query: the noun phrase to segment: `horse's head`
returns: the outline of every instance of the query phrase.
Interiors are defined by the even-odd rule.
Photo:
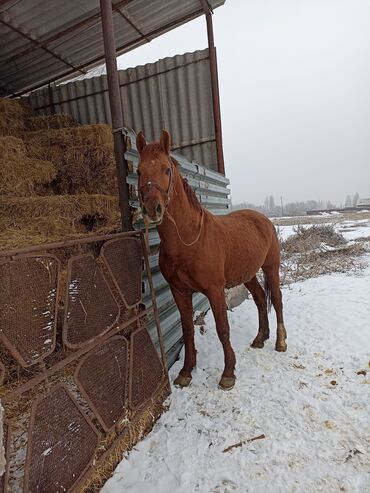
[[[160,142],[155,142],[147,144],[144,136],[142,132],[137,135],[136,146],[140,156],[140,160],[138,170],[139,179],[138,181],[139,197],[143,214],[148,222],[155,223],[161,223],[169,201],[173,185],[173,165],[169,154],[171,138],[167,131],[163,130],[161,135]]]

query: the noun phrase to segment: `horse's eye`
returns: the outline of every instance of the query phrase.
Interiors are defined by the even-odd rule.
[[[137,171],[137,175],[140,176],[141,174],[140,170],[138,169]]]
[[[165,172],[167,174],[165,175],[170,175],[171,169],[172,168],[167,168]]]

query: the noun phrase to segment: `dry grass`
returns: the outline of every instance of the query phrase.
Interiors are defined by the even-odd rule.
[[[100,195],[66,195],[60,196],[12,198],[0,198],[0,240],[1,250],[20,247],[71,238],[78,238],[89,233],[99,233],[115,231],[119,228],[120,220],[118,202],[117,197]]]
[[[27,153],[31,157],[51,161],[57,167],[57,177],[53,184],[53,188],[56,194],[98,193],[117,194],[116,167],[113,149],[113,139],[110,126],[106,125],[91,125],[71,128],[43,130],[36,132],[26,133],[24,137]]]
[[[370,212],[359,211],[352,213],[346,213],[336,214],[324,216],[311,216],[307,215],[303,216],[288,217],[278,218],[272,218],[272,222],[277,226],[293,226],[298,224],[302,225],[315,224],[331,223],[335,223],[339,222],[343,220],[349,220],[370,219]]]
[[[41,115],[29,117],[26,121],[26,127],[27,131],[39,131],[45,129],[58,129],[62,128],[75,127],[79,125],[77,121],[69,114],[58,113],[58,114],[45,115]]]
[[[155,397],[140,411],[137,414],[131,422],[123,422],[123,430],[120,435],[114,434],[107,435],[101,442],[98,449],[96,463],[92,476],[81,484],[80,491],[86,493],[98,493],[106,482],[110,477],[119,463],[122,459],[124,453],[132,449],[134,445],[150,432],[158,418],[167,409],[163,402],[170,392],[167,381],[158,390]]]
[[[282,243],[282,247],[285,252],[291,254],[305,252],[319,248],[322,248],[324,244],[330,247],[339,247],[345,245],[346,241],[341,233],[337,233],[333,224],[326,225],[314,225],[305,228],[301,224],[294,228],[295,234]]]
[[[290,237],[285,241],[281,241],[281,251],[282,255],[281,270],[281,280],[282,284],[287,284],[335,272],[339,272],[344,273],[350,271],[357,271],[363,268],[365,264],[362,260],[362,256],[365,252],[363,245],[359,243],[352,243],[348,244],[343,235],[336,231],[334,225],[325,225],[315,225],[305,228],[300,225],[295,230],[295,234]]]
[[[49,193],[48,186],[55,178],[57,173],[54,166],[51,162],[28,158],[25,154],[25,147],[22,140],[11,136],[0,137],[0,194],[8,196],[23,196],[42,195]]]
[[[22,135],[22,134],[25,129],[25,120],[31,116],[31,108],[20,101],[6,98],[0,98],[0,136],[8,136],[6,135],[18,136]]]

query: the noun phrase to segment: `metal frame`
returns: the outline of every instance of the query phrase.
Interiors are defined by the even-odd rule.
[[[207,28],[208,47],[209,51],[212,95],[214,120],[218,168],[218,172],[225,175],[225,171],[223,151],[222,136],[221,117],[220,102],[218,76],[217,61],[216,49],[214,45],[213,25],[212,18],[213,12],[210,7],[207,0],[199,0],[205,13]]]
[[[5,419],[3,423],[3,439],[5,443],[4,450],[5,462],[6,460],[5,467],[4,475],[0,477],[0,486],[3,486],[1,493],[8,493],[8,484],[10,465],[9,460],[11,440],[11,427],[9,422]]]
[[[116,56],[116,48],[114,30],[112,6],[111,0],[100,0],[100,4],[104,45],[107,75],[108,88],[114,143],[114,148],[117,171],[117,176],[120,208],[121,214],[122,230],[127,231],[132,230],[131,211],[129,203],[129,188],[126,180],[128,172],[128,164],[125,158],[126,146],[125,138],[122,131],[124,126],[123,121],[122,105],[120,95]]]
[[[150,40],[165,33],[175,27],[190,21],[198,17],[203,13],[203,9],[200,6],[199,10],[172,21],[161,27],[144,34],[133,40],[128,43],[123,44],[117,47],[117,53],[121,54],[131,47],[137,47]],[[53,41],[65,35],[75,31],[95,20],[99,21],[101,15],[100,11],[91,16],[46,39],[37,40],[44,46]],[[10,93],[14,97],[18,97],[35,90],[57,80],[62,82],[65,81],[76,73],[76,69],[72,69],[61,76],[49,79],[41,83],[37,83],[23,90]],[[95,65],[104,60],[104,56],[99,56],[80,66],[79,69],[87,69]],[[132,0],[123,0],[112,5],[114,11],[128,4]],[[20,54],[24,55],[33,50],[31,48],[27,48]],[[0,4],[9,2],[11,0],[0,0]],[[13,61],[13,57],[12,57],[6,61]]]
[[[102,335],[78,349],[69,354],[63,359],[59,361],[49,368],[45,368],[38,374],[23,384],[5,394],[2,398],[2,402],[5,404],[14,400],[37,385],[45,381],[50,377],[101,344],[111,337],[121,332],[126,328],[151,314],[154,316],[161,353],[162,364],[164,371],[165,379],[169,382],[165,351],[160,325],[158,310],[156,302],[150,266],[146,250],[143,232],[135,231],[104,235],[96,235],[86,238],[51,243],[0,252],[0,261],[4,258],[16,258],[30,252],[34,253],[37,252],[44,253],[55,249],[91,243],[102,242],[114,239],[123,238],[135,237],[140,239],[142,253],[149,284],[152,304],[147,308],[143,310],[138,310],[136,314],[123,322],[116,324]]]
[[[1,387],[4,381],[6,372],[6,368],[3,362],[1,360],[0,363],[0,385]]]
[[[125,426],[121,419],[129,415],[130,424],[134,424],[143,419],[144,405],[148,402],[149,409],[154,405],[159,413],[159,407],[170,391],[167,367],[154,292],[151,292],[152,304],[144,310],[140,309],[140,303],[136,305],[133,316],[126,320],[115,323],[111,329],[84,346],[73,351],[63,352],[59,355],[60,359],[47,361],[40,365],[40,373],[36,373],[17,387],[12,389],[5,387],[6,392],[2,398],[2,402],[5,407],[10,403],[20,398],[32,396],[25,394],[40,384],[45,384],[42,388],[35,389],[40,395],[31,403],[30,418],[27,424],[28,434],[27,454],[23,468],[24,472],[23,488],[29,492],[30,468],[32,457],[37,460],[32,454],[34,426],[37,418],[41,400],[46,398],[42,405],[47,405],[47,396],[62,387],[79,412],[90,425],[91,423],[80,403],[68,387],[55,378],[58,372],[75,363],[77,367],[74,373],[74,381],[79,393],[104,431],[104,435],[98,433],[95,426],[91,426],[98,438],[90,455],[86,455],[86,462],[81,464],[84,469],[69,488],[71,492],[77,491],[93,477],[96,468],[95,461],[101,438],[114,430],[116,434],[113,443],[98,458],[98,463],[103,464],[105,459],[111,456],[129,431],[131,426]],[[122,414],[117,412],[120,416],[112,427],[105,423],[101,415],[79,380],[79,371],[88,357],[94,357],[94,351],[98,350],[102,345],[113,339],[125,340],[127,344],[122,356],[126,363],[127,374],[122,381],[126,383],[123,390],[125,397]],[[131,327],[136,333],[143,326],[148,316],[155,318],[159,342],[161,349],[160,368],[158,365],[158,385],[152,385],[150,397],[133,410],[129,404],[129,398],[132,364],[130,366],[130,344],[123,334],[126,328]],[[100,260],[103,247],[105,242],[125,238],[134,238],[140,242],[137,246],[141,251],[151,288],[153,289],[149,260],[146,253],[144,237],[141,232],[134,231],[102,236],[96,235],[92,237],[40,245],[16,250],[11,250],[0,253],[0,263],[30,255],[39,257],[47,255],[54,257],[60,254],[56,251],[54,255],[48,254],[50,250],[87,244],[96,244],[100,252]],[[103,265],[102,273],[109,282],[109,286],[113,289],[113,281]],[[157,358],[158,353],[148,333],[149,341]],[[82,255],[74,255],[75,249],[67,254],[72,259]],[[120,293],[114,290],[115,300],[120,301]],[[9,479],[7,475],[4,479],[4,484],[8,484]],[[62,251],[60,255],[64,257],[66,252]],[[139,267],[142,271],[143,264]],[[82,256],[91,255],[87,253]],[[49,380],[53,374],[54,378]],[[59,275],[59,285],[61,280]],[[61,302],[59,298],[59,307]],[[123,306],[122,300],[121,311]]]

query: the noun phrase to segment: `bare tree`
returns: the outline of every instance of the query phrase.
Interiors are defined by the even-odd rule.
[[[352,205],[352,200],[350,195],[347,195],[345,201],[345,207],[351,207]]]

